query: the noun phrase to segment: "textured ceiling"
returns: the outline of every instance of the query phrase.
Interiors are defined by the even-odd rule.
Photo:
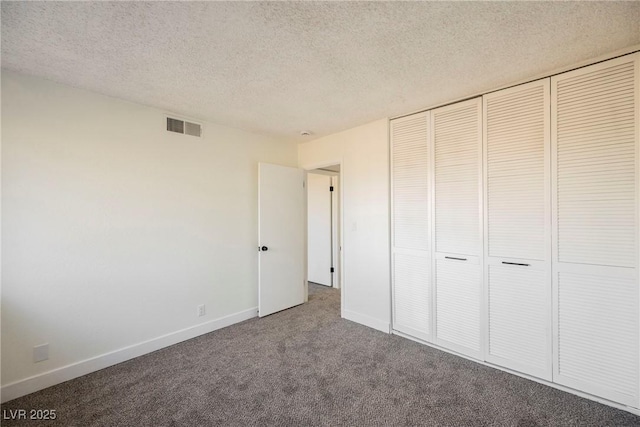
[[[34,75],[185,115],[296,141],[301,130],[312,130],[317,137],[382,118],[402,114],[492,89],[640,43],[640,2],[321,2],[10,2],[2,1],[2,67]]]

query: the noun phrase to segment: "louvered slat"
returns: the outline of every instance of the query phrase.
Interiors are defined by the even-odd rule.
[[[420,256],[401,253],[394,253],[394,329],[425,339],[429,336],[430,332],[431,313],[430,258],[426,256]]]
[[[637,262],[637,180],[638,60],[637,54],[560,75],[552,79],[554,110],[552,133],[555,155],[553,166],[554,204],[554,327],[555,335],[554,364],[554,381],[621,403],[638,407],[639,344]]]
[[[393,235],[394,247],[421,250],[429,250],[428,233],[428,201],[429,197],[428,182],[427,115],[423,113],[391,122],[391,138],[393,161]]]
[[[437,315],[436,326],[436,335],[440,344],[477,358],[481,349],[480,320],[480,311],[481,297],[479,285],[480,279],[480,265],[448,260],[437,259],[436,264],[436,311]]]
[[[421,113],[391,121],[392,188],[393,236],[393,329],[429,341],[431,332],[431,265],[429,231],[429,184],[428,113]]]
[[[486,97],[486,109],[485,113],[487,166],[487,187],[488,256],[543,260],[545,255],[545,183],[545,145],[548,141],[548,129],[545,125],[549,113],[548,94],[549,88],[546,80],[509,90],[494,93]]]
[[[475,358],[481,358],[480,320],[482,279],[481,266],[477,263],[483,253],[480,238],[480,205],[481,117],[481,98],[437,109],[432,111],[432,136],[434,156],[434,231],[436,264],[435,279],[436,305],[435,336],[438,344]],[[468,261],[463,262],[444,259],[448,255],[455,254]]]
[[[481,135],[479,131],[480,119],[480,100],[473,100],[450,107],[434,110],[432,114],[435,160],[435,231],[436,251],[479,256],[480,252],[479,231],[479,147]]]
[[[560,273],[558,280],[558,297],[561,304],[558,319],[558,334],[560,338],[558,348],[559,361],[558,371],[561,376],[598,385],[603,388],[628,396],[637,396],[638,360],[637,348],[638,344],[637,322],[638,312],[637,288],[635,280],[564,273]]]
[[[485,191],[485,225],[487,258],[485,274],[487,310],[487,335],[486,360],[524,373],[551,380],[551,320],[550,233],[550,192],[549,185],[550,137],[549,132],[550,110],[550,79],[546,79],[484,95]],[[517,266],[501,264],[514,261],[525,265]]]
[[[550,369],[551,350],[547,333],[549,323],[549,280],[544,269],[533,269],[529,267],[497,265],[489,265],[488,270],[489,291],[488,296],[489,336],[488,353],[495,361],[521,371],[544,378],[550,379]]]
[[[632,61],[614,66],[605,73],[595,71],[578,80],[564,79],[557,82],[557,156],[558,250],[560,262],[580,263],[629,267],[635,267],[635,149],[635,132],[633,127],[635,112],[634,83],[635,75]],[[590,150],[579,150],[581,137],[586,129],[596,131],[603,128],[615,132],[615,138],[590,139]],[[607,242],[611,245],[606,252],[602,250],[602,242]],[[608,178],[610,172],[619,177],[616,181]],[[588,172],[603,172],[597,175]],[[565,146],[565,139],[571,143]]]

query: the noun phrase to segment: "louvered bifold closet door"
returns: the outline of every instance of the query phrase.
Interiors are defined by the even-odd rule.
[[[429,116],[426,112],[392,120],[390,124],[391,142],[392,232],[393,249],[392,255],[393,299],[393,329],[427,341],[431,341],[432,303],[429,209],[429,157],[428,136]]]
[[[482,223],[481,219],[482,205],[482,98],[478,98],[436,109],[431,112],[433,154],[434,206],[434,254],[436,313],[435,326],[436,341],[439,345],[475,358],[482,358],[481,322],[482,302]]]
[[[552,77],[553,298],[554,332],[554,381],[558,383],[638,408],[639,345],[638,312],[638,202],[639,84],[639,56],[635,54]]]
[[[483,98],[485,174],[485,271],[487,318],[485,357],[487,361],[547,380],[552,380],[551,292],[550,145],[550,78],[487,94]]]

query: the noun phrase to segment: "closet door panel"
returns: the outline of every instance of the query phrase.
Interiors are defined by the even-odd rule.
[[[638,355],[637,351],[638,331],[637,326],[638,306],[636,281],[634,277],[620,277],[600,273],[584,274],[583,268],[581,273],[559,272],[557,278],[560,307],[558,314],[558,373],[563,384],[587,391],[584,385],[591,384],[591,393],[595,384],[602,390],[608,390],[607,397],[622,401],[627,397],[630,403],[637,392]]]
[[[422,339],[429,340],[431,328],[431,309],[432,301],[431,295],[432,291],[431,284],[431,259],[426,255],[419,255],[397,252],[394,255],[394,329]]]
[[[549,79],[486,95],[484,112],[485,125],[487,200],[488,256],[538,260],[545,260],[549,242],[546,235],[548,231],[549,197],[548,184],[549,138],[550,92]]]
[[[475,358],[482,358],[482,227],[481,214],[482,186],[482,99],[478,98],[472,100],[432,110],[433,171],[434,191],[433,203],[434,209],[434,273],[436,318],[435,323],[436,342],[442,346]]]
[[[437,328],[436,334],[441,344],[456,351],[477,357],[481,349],[480,312],[481,304],[481,294],[478,284],[481,279],[481,272],[479,264],[467,261],[451,260],[442,258],[436,259],[436,276],[437,290],[436,294]]]
[[[487,267],[488,291],[488,330],[487,361],[544,379],[551,380],[550,309],[550,279],[547,268],[541,262],[539,265],[523,267],[500,264],[491,264]]]
[[[428,142],[428,116],[426,112],[391,121],[392,167],[393,225],[393,244],[395,248],[412,249],[423,251],[430,251],[428,212],[429,202],[428,177],[429,173]]]
[[[390,121],[391,128],[392,230],[393,252],[392,257],[393,291],[393,328],[397,330],[425,340],[430,340],[431,332],[432,303],[429,206],[430,202],[429,179],[429,156],[428,137],[429,116],[426,112]]]
[[[555,97],[557,113],[555,127],[557,158],[556,162],[557,168],[558,261],[564,263],[575,263],[636,268],[636,235],[635,230],[636,200],[636,133],[635,62],[628,59],[615,65],[610,64],[577,72],[555,78]]]
[[[550,79],[545,79],[485,95],[483,99],[485,176],[485,241],[486,261],[485,272],[487,315],[485,360],[550,381],[552,376],[551,297],[550,202]]]
[[[480,194],[479,190],[481,167],[481,98],[434,110],[432,114],[435,167],[435,252],[452,253],[479,256],[481,248],[480,225]]]
[[[572,387],[625,404],[638,406],[639,345],[638,310],[638,154],[639,132],[639,86],[638,53],[552,77],[552,140],[554,157],[552,167],[554,176],[553,215],[554,356],[555,360],[554,381]]]

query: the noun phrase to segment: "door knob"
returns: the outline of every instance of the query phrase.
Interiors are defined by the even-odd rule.
[[[268,251],[268,247],[267,246],[263,246],[259,249],[262,251]]]

